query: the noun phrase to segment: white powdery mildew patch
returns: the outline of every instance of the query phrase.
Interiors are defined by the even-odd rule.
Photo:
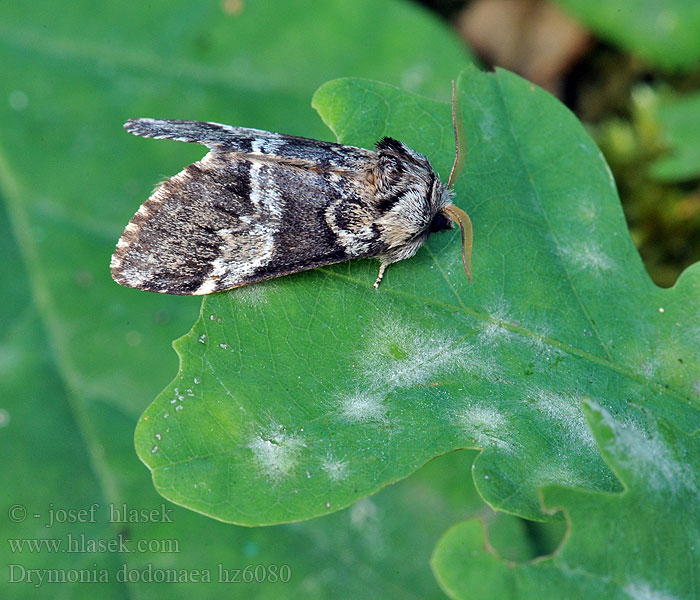
[[[510,322],[509,307],[505,301],[501,300],[494,306],[488,307],[488,314],[492,319],[481,324],[478,339],[481,344],[487,346],[506,340],[512,336],[514,333],[504,326],[504,323]]]
[[[595,448],[595,441],[587,425],[580,403],[575,396],[566,396],[547,390],[536,390],[530,395],[535,401],[535,407],[538,411],[549,419],[560,423],[564,432],[574,442],[583,444],[591,448]]]
[[[336,460],[330,455],[322,461],[322,468],[326,473],[331,481],[338,481],[343,480],[346,476],[348,465],[346,461]]]
[[[342,400],[341,413],[342,417],[350,421],[356,422],[373,421],[384,421],[386,413],[386,407],[384,406],[382,397],[376,394],[369,394],[361,392],[356,393]]]
[[[696,497],[699,493],[698,476],[689,466],[678,461],[672,454],[665,442],[656,435],[647,433],[631,425],[625,426],[618,422],[602,407],[596,408],[603,417],[603,421],[615,434],[610,446],[615,455],[616,461],[632,471],[651,488],[660,494],[666,491],[676,494],[683,488]]]
[[[652,358],[652,359],[643,361],[638,367],[637,372],[645,377],[650,378],[655,377],[658,371],[660,366],[658,358]]]
[[[496,448],[507,451],[512,451],[512,445],[505,439],[512,439],[505,416],[494,407],[471,406],[454,415],[456,424],[468,434],[480,448]]]
[[[638,600],[676,600],[677,597],[664,591],[653,589],[649,583],[645,581],[633,581],[624,586],[623,590],[631,599]]]
[[[590,481],[585,478],[582,474],[574,470],[567,464],[562,463],[558,461],[548,461],[535,467],[535,469],[530,479],[537,482],[538,487],[549,483],[553,483],[569,487],[590,487]]]
[[[548,339],[554,339],[554,332],[550,324],[546,323],[531,327],[536,335],[521,336],[524,343],[538,355],[539,360],[537,364],[545,368],[548,367],[547,363],[552,360],[565,354],[561,349],[551,344]]]
[[[260,282],[256,284],[247,286],[236,289],[232,297],[237,301],[247,306],[256,308],[265,305],[269,300],[269,293],[276,287],[276,284],[272,282]]]
[[[485,104],[479,105],[479,113],[480,117],[478,121],[479,138],[487,142],[493,139],[498,135],[501,128],[499,124],[500,117],[496,117],[493,108]]]
[[[700,380],[698,380],[694,383],[693,387],[693,391],[695,395],[700,397]]]
[[[661,368],[661,359],[666,357],[666,355],[672,356],[674,354],[660,347],[660,342],[651,342],[648,334],[643,327],[639,327],[628,333],[628,339],[622,339],[613,341],[618,349],[620,356],[624,357],[625,365],[629,367],[634,373],[646,379],[655,379],[658,375]]]
[[[575,212],[579,220],[587,224],[592,224],[596,222],[598,214],[598,209],[596,204],[594,201],[579,199],[577,203],[575,204],[576,208]]]
[[[383,320],[379,325],[372,326],[365,335],[367,342],[365,347],[359,354],[357,361],[363,372],[364,378],[370,385],[388,385],[392,387],[406,387],[418,384],[426,384],[434,377],[463,370],[487,377],[492,374],[493,367],[479,355],[473,346],[463,341],[432,330],[423,330],[411,323],[391,318]]]
[[[588,241],[574,247],[563,247],[563,255],[575,266],[580,269],[584,269],[594,271],[599,273],[603,272],[612,271],[615,267],[614,261],[606,254],[602,250],[598,245],[592,242]]]
[[[498,341],[504,340],[511,336],[512,333],[499,322],[488,321],[483,323],[480,328],[478,338],[481,344],[488,345]]]
[[[297,466],[302,449],[306,445],[301,437],[284,432],[279,429],[270,435],[256,435],[248,445],[265,475],[272,481],[276,483],[287,477]]]
[[[531,330],[537,335],[527,338],[528,343],[536,350],[541,351],[551,348],[545,339],[553,337],[554,333],[552,327],[548,322],[532,325]]]

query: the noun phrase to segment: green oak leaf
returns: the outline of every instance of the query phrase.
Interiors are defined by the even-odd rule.
[[[653,178],[663,181],[674,182],[697,178],[700,174],[700,91],[689,95],[662,99],[656,110],[660,131],[661,141],[668,149],[668,154],[661,157],[652,164],[650,172]]]
[[[562,509],[568,516],[570,531],[563,544],[552,556],[530,563],[518,564],[503,560],[484,547],[484,531],[479,520],[466,521],[455,526],[443,536],[433,555],[432,565],[440,584],[451,598],[621,598],[694,598],[698,596],[698,566],[700,559],[700,513],[697,508],[700,489],[700,438],[697,434],[690,436],[662,418],[643,427],[616,417],[611,411],[590,400],[584,404],[584,412],[603,456],[624,485],[624,492],[605,493],[550,486],[543,489],[544,504],[553,510]]]
[[[694,69],[700,56],[700,37],[697,32],[700,27],[700,5],[693,0],[665,0],[661,2],[654,0],[617,0],[613,2],[605,0],[555,0],[563,9],[592,30],[596,34],[621,46],[631,52],[662,68],[671,70]]]
[[[337,510],[413,472],[432,457],[457,448],[482,448],[472,472],[481,494],[493,507],[534,519],[550,518],[541,511],[537,489],[556,482],[611,492],[620,486],[598,452],[576,398],[586,395],[604,404],[613,415],[642,424],[650,413],[664,417],[687,433],[699,425],[698,392],[698,268],[689,269],[672,290],[658,289],[650,280],[628,235],[613,179],[599,151],[574,116],[550,95],[510,73],[485,74],[474,68],[462,72],[457,87],[467,134],[468,162],[455,190],[455,202],[470,213],[475,226],[473,286],[462,272],[458,232],[435,235],[416,257],[391,266],[378,292],[373,287],[376,261],[355,261],[206,297],[194,328],[174,344],[182,362],[177,376],[145,412],[135,432],[138,454],[152,471],[156,488],[170,500],[223,520],[252,525],[303,519]],[[370,80],[344,79],[328,83],[316,93],[313,103],[341,141],[366,147],[388,134],[426,154],[445,178],[453,156],[450,106]]]

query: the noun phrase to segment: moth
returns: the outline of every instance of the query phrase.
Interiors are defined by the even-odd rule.
[[[185,295],[208,294],[351,259],[374,257],[381,263],[375,285],[377,289],[388,265],[413,256],[432,233],[460,226],[463,266],[471,282],[472,225],[467,213],[452,203],[451,189],[463,162],[460,140],[462,127],[453,83],[452,111],[456,142],[455,159],[447,186],[441,182],[426,157],[393,138],[384,137],[373,150],[217,123],[144,118],[127,120],[125,130],[141,137],[200,143],[210,150],[204,157],[161,184],[140,208],[123,231],[111,260],[111,276],[121,285],[154,292]]]

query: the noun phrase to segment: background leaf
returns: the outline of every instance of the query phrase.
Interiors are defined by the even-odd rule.
[[[544,490],[544,503],[553,509],[563,507],[570,522],[570,533],[561,549],[554,556],[533,563],[513,565],[485,549],[482,528],[478,521],[467,521],[452,528],[442,539],[433,556],[433,567],[444,589],[452,598],[592,597],[621,598],[692,598],[698,595],[697,567],[700,556],[700,520],[697,508],[700,465],[700,447],[697,434],[690,437],[660,418],[652,429],[644,431],[615,419],[604,407],[590,401],[586,407],[586,416],[603,456],[625,485],[622,493],[606,494],[550,486]]]
[[[0,177],[3,303],[0,313],[0,451],[3,457],[2,525],[8,539],[55,539],[67,544],[67,534],[92,540],[177,541],[179,551],[53,553],[48,550],[15,552],[3,540],[0,597],[69,597],[99,596],[120,598],[221,597],[222,585],[149,583],[137,577],[146,569],[208,570],[244,568],[248,564],[290,564],[293,579],[288,583],[222,586],[246,597],[356,598],[370,589],[382,596],[442,597],[426,561],[438,535],[452,520],[484,509],[477,496],[469,494],[468,466],[474,457],[455,454],[435,462],[408,487],[396,486],[356,510],[312,523],[254,530],[228,526],[171,505],[154,491],[148,472],[133,451],[133,428],[145,406],[170,381],[178,363],[170,341],[190,328],[200,300],[142,293],[117,286],[109,277],[108,260],[121,231],[156,181],[196,158],[200,149],[184,145],[153,143],[128,136],[121,128],[127,117],[146,116],[217,120],[330,139],[331,135],[309,103],[315,89],[330,78],[346,75],[374,76],[447,100],[450,80],[469,59],[460,42],[431,15],[408,3],[390,0],[254,2],[128,2],[45,1],[3,4],[0,10]],[[36,569],[105,568],[111,579],[106,585],[10,583],[10,564]],[[133,510],[168,510],[174,522],[110,523],[109,506],[121,509],[124,503]],[[50,510],[86,510],[98,502],[95,523],[58,523],[46,528]],[[21,523],[9,521],[9,508],[16,503],[26,507],[29,516]],[[127,584],[115,580],[123,564],[137,576]]]
[[[86,443],[80,440],[81,433],[71,408],[71,400],[46,341],[39,313],[31,298],[28,279],[23,271],[18,249],[10,231],[7,212],[0,212],[0,242],[3,259],[1,269],[2,281],[10,283],[4,287],[3,302],[4,310],[0,314],[0,370],[2,398],[0,406],[0,446],[4,460],[2,473],[5,484],[0,492],[0,501],[3,511],[3,530],[8,534],[2,545],[3,577],[0,587],[8,597],[17,590],[7,582],[23,578],[22,570],[47,568],[47,561],[55,569],[91,569],[95,557],[90,554],[55,553],[50,555],[13,548],[9,539],[63,537],[75,532],[75,524],[57,522],[49,528],[49,508],[79,507],[89,509],[90,504],[86,499],[104,504],[105,496],[100,490],[100,482],[84,450]],[[121,585],[111,583],[100,588],[105,598],[122,598]],[[93,527],[94,536],[110,538],[114,532],[103,519]],[[100,562],[106,567],[116,571],[119,565],[118,556],[105,555]],[[39,501],[44,513],[42,522],[32,516],[39,507]],[[6,190],[8,185],[7,173],[1,170]]]
[[[700,56],[700,38],[697,34],[700,27],[700,6],[692,0],[667,0],[663,2],[652,0],[618,0],[611,2],[604,0],[555,0],[562,8],[601,37],[619,45],[659,67],[672,70],[691,69],[695,67]]]
[[[651,283],[628,236],[613,181],[602,156],[576,119],[551,96],[506,71],[488,75],[472,68],[462,73],[458,86],[470,149],[466,169],[456,187],[456,202],[471,213],[475,228],[474,285],[470,287],[462,271],[456,233],[435,236],[415,258],[391,267],[378,293],[371,287],[377,264],[357,261],[207,297],[195,327],[174,345],[182,358],[179,374],[144,414],[136,433],[137,450],[151,470],[158,490],[171,500],[220,519],[253,525],[308,518],[341,508],[413,472],[430,458],[456,448],[484,448],[472,470],[480,493],[495,507],[534,519],[544,519],[537,490],[550,482],[601,490],[621,489],[597,450],[576,399],[587,394],[617,417],[644,426],[650,414],[666,418],[687,433],[699,426],[697,318],[698,268],[688,270],[673,290],[662,290]],[[313,102],[342,142],[366,146],[388,134],[427,154],[444,178],[453,154],[449,105],[368,80],[342,79],[322,86]]]
[[[668,154],[656,160],[651,169],[651,175],[657,179],[671,182],[697,178],[700,174],[700,91],[689,95],[669,98],[662,100],[656,111],[660,130],[661,140],[668,150]]]

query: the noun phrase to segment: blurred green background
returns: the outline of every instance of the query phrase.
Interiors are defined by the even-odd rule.
[[[508,558],[525,559],[552,550],[562,529],[537,530],[517,519],[494,515],[473,491],[470,474],[473,451],[439,457],[414,476],[342,512],[309,522],[258,529],[227,526],[169,504],[154,492],[148,471],[135,456],[132,437],[139,415],[176,372],[178,360],[169,343],[187,331],[197,315],[199,300],[147,294],[118,287],[109,277],[109,257],[121,231],[144,198],[144,189],[201,156],[201,150],[177,143],[148,146],[120,129],[126,118],[141,116],[211,120],[330,140],[334,139],[309,104],[316,88],[334,77],[357,76],[379,79],[444,101],[450,97],[449,81],[477,55],[482,64],[504,64],[558,94],[588,123],[614,169],[631,229],[655,281],[671,286],[682,268],[698,259],[700,218],[697,99],[698,71],[697,30],[697,11],[688,3],[668,3],[665,8],[678,25],[668,30],[682,47],[646,44],[642,19],[635,36],[621,35],[596,13],[562,1],[569,15],[535,2],[502,6],[499,2],[446,3],[428,7],[406,0],[288,0],[284,2],[241,0],[135,2],[42,1],[2,4],[0,12],[0,176],[3,302],[0,345],[0,446],[4,459],[1,522],[5,533],[0,596],[78,598],[97,592],[104,597],[221,597],[221,585],[151,582],[157,569],[174,569],[190,580],[197,569],[218,573],[258,565],[290,565],[290,582],[231,584],[230,597],[366,597],[443,598],[427,562],[438,537],[456,520],[477,514],[490,523],[491,542]],[[46,584],[30,569],[84,569],[96,579],[107,572],[109,582]],[[141,522],[110,522],[110,509],[125,506],[163,516],[136,515]],[[573,20],[575,25],[545,61],[537,50]],[[117,540],[117,551],[79,545],[88,540]],[[85,551],[61,552],[50,541],[71,539]],[[483,38],[510,52],[509,57],[493,52]],[[134,549],[140,540],[154,540],[144,551]],[[22,546],[24,539],[48,545]],[[675,61],[663,55],[690,56]]]

